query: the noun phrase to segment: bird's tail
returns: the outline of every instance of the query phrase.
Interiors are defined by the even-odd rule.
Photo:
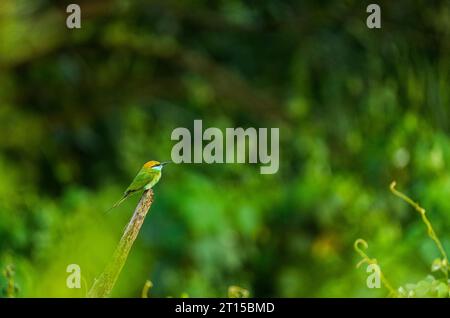
[[[105,211],[107,212],[104,213],[108,213],[113,209],[119,206],[123,201],[127,199],[128,195],[129,194],[125,194],[120,200],[115,203],[112,207]]]

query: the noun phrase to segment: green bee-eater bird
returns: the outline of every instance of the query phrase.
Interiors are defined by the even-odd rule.
[[[131,195],[142,190],[146,190],[150,189],[157,184],[161,177],[163,168],[168,162],[149,161],[144,164],[135,177],[132,182],[125,191],[121,199],[114,204],[107,212],[114,208],[118,206]]]

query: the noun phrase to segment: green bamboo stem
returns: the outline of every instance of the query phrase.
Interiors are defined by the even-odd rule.
[[[115,284],[126,261],[129,253],[144,221],[145,217],[151,206],[153,201],[153,189],[145,190],[136,208],[132,217],[125,230],[113,255],[112,259],[108,264],[102,274],[95,281],[88,293],[86,297],[93,298],[104,298],[109,296]]]

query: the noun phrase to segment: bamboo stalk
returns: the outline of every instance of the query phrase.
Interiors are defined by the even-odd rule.
[[[114,253],[112,259],[108,264],[102,274],[95,281],[88,293],[86,297],[93,298],[104,298],[109,296],[127,259],[128,255],[144,221],[145,217],[151,206],[153,201],[153,189],[145,190],[126,228]]]

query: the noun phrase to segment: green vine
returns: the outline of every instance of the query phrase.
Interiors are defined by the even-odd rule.
[[[421,218],[427,229],[427,234],[433,241],[437,247],[442,257],[434,260],[430,270],[434,271],[441,270],[445,276],[445,282],[441,279],[436,279],[431,275],[429,275],[424,279],[415,284],[408,284],[403,287],[401,287],[396,291],[388,281],[380,269],[380,278],[383,284],[389,291],[389,295],[395,297],[450,297],[450,282],[448,278],[448,257],[441,242],[435,232],[431,223],[427,217],[425,208],[423,208],[409,197],[396,189],[396,183],[394,180],[390,185],[390,190],[393,194],[413,207],[421,216]],[[355,267],[359,268],[363,264],[374,264],[378,265],[378,261],[374,258],[369,257],[364,250],[367,250],[368,246],[367,242],[362,239],[357,239],[354,244],[354,249],[362,258]]]
[[[442,264],[441,268],[445,275],[447,281],[448,279],[448,258],[442,244],[436,234],[433,228],[431,223],[426,215],[426,210],[419,205],[406,195],[399,191],[395,189],[396,183],[394,180],[390,185],[390,189],[392,193],[409,204],[417,210],[420,214],[423,221],[427,228],[428,235],[435,243],[442,256],[441,264]]]

